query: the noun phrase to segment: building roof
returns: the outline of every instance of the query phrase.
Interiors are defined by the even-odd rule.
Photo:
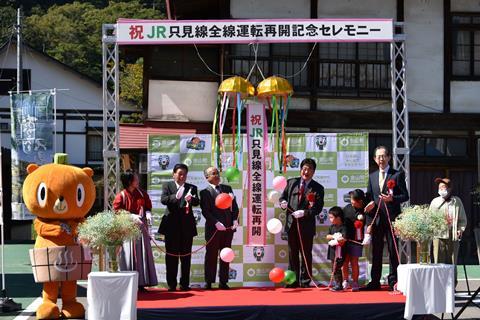
[[[37,49],[24,42],[23,43],[24,47],[31,51],[32,51],[46,58],[54,63],[58,64],[64,68],[70,71],[91,82],[100,87],[102,86],[102,82],[101,81],[91,77],[64,63],[49,55],[48,54]],[[16,44],[16,39],[11,39],[13,40],[5,42],[0,48],[0,54],[1,54],[10,46]]]

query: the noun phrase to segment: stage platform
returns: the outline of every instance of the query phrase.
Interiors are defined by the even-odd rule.
[[[138,319],[182,319],[203,320],[211,319],[234,320],[238,319],[261,320],[299,319],[303,320],[316,319],[386,319],[390,320],[403,319],[405,297],[400,294],[393,294],[385,289],[381,291],[363,292],[331,292],[325,289],[307,288],[290,289],[278,288],[233,288],[229,290],[222,290],[214,289],[209,291],[200,289],[194,289],[188,292],[169,292],[163,289],[151,290],[147,292],[139,292],[137,305],[138,309]]]

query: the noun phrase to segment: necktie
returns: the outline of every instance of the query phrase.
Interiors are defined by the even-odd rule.
[[[298,199],[299,204],[302,201],[305,187],[305,182],[302,180],[300,187]]]
[[[221,193],[221,189],[219,185],[218,184],[215,188],[216,191],[219,195]]]
[[[383,186],[385,181],[385,171],[380,171],[379,180],[379,186],[381,192],[383,190]]]

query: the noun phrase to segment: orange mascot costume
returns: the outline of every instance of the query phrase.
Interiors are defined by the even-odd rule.
[[[26,206],[32,214],[36,215],[34,222],[34,228],[37,234],[35,248],[46,248],[62,246],[76,246],[77,226],[84,218],[92,207],[95,199],[95,188],[92,177],[94,171],[90,168],[80,168],[68,165],[56,163],[41,165],[32,164],[28,165],[27,170],[28,174],[23,184],[23,198]],[[36,313],[37,319],[84,318],[85,310],[82,304],[76,301],[77,287],[76,281],[53,281],[43,283],[43,302],[38,308]],[[61,290],[62,304],[62,310],[56,305],[59,294]]]

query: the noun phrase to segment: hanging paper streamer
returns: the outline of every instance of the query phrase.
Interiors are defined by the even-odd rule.
[[[272,121],[270,135],[272,137],[275,128],[275,140],[274,144],[276,147],[280,172],[286,172],[286,158],[287,152],[286,147],[285,124],[288,113],[288,106],[290,101],[290,97],[293,93],[293,89],[290,83],[286,79],[276,76],[272,76],[259,83],[257,87],[257,94],[258,98],[265,98],[272,112]]]
[[[232,137],[233,141],[232,145],[233,149],[233,153],[232,166],[238,170],[238,161],[240,161],[241,150],[240,149],[241,143],[240,139],[241,117],[244,100],[248,97],[254,95],[255,91],[254,87],[246,79],[236,76],[224,80],[220,85],[218,90],[220,101],[215,114],[215,118],[213,122],[212,137],[212,151],[212,159],[213,159],[215,148],[217,151],[217,165],[220,170],[222,170],[222,163],[225,163],[224,154],[225,149],[223,136],[225,123],[229,106],[232,106]],[[214,136],[218,133],[218,139]]]

